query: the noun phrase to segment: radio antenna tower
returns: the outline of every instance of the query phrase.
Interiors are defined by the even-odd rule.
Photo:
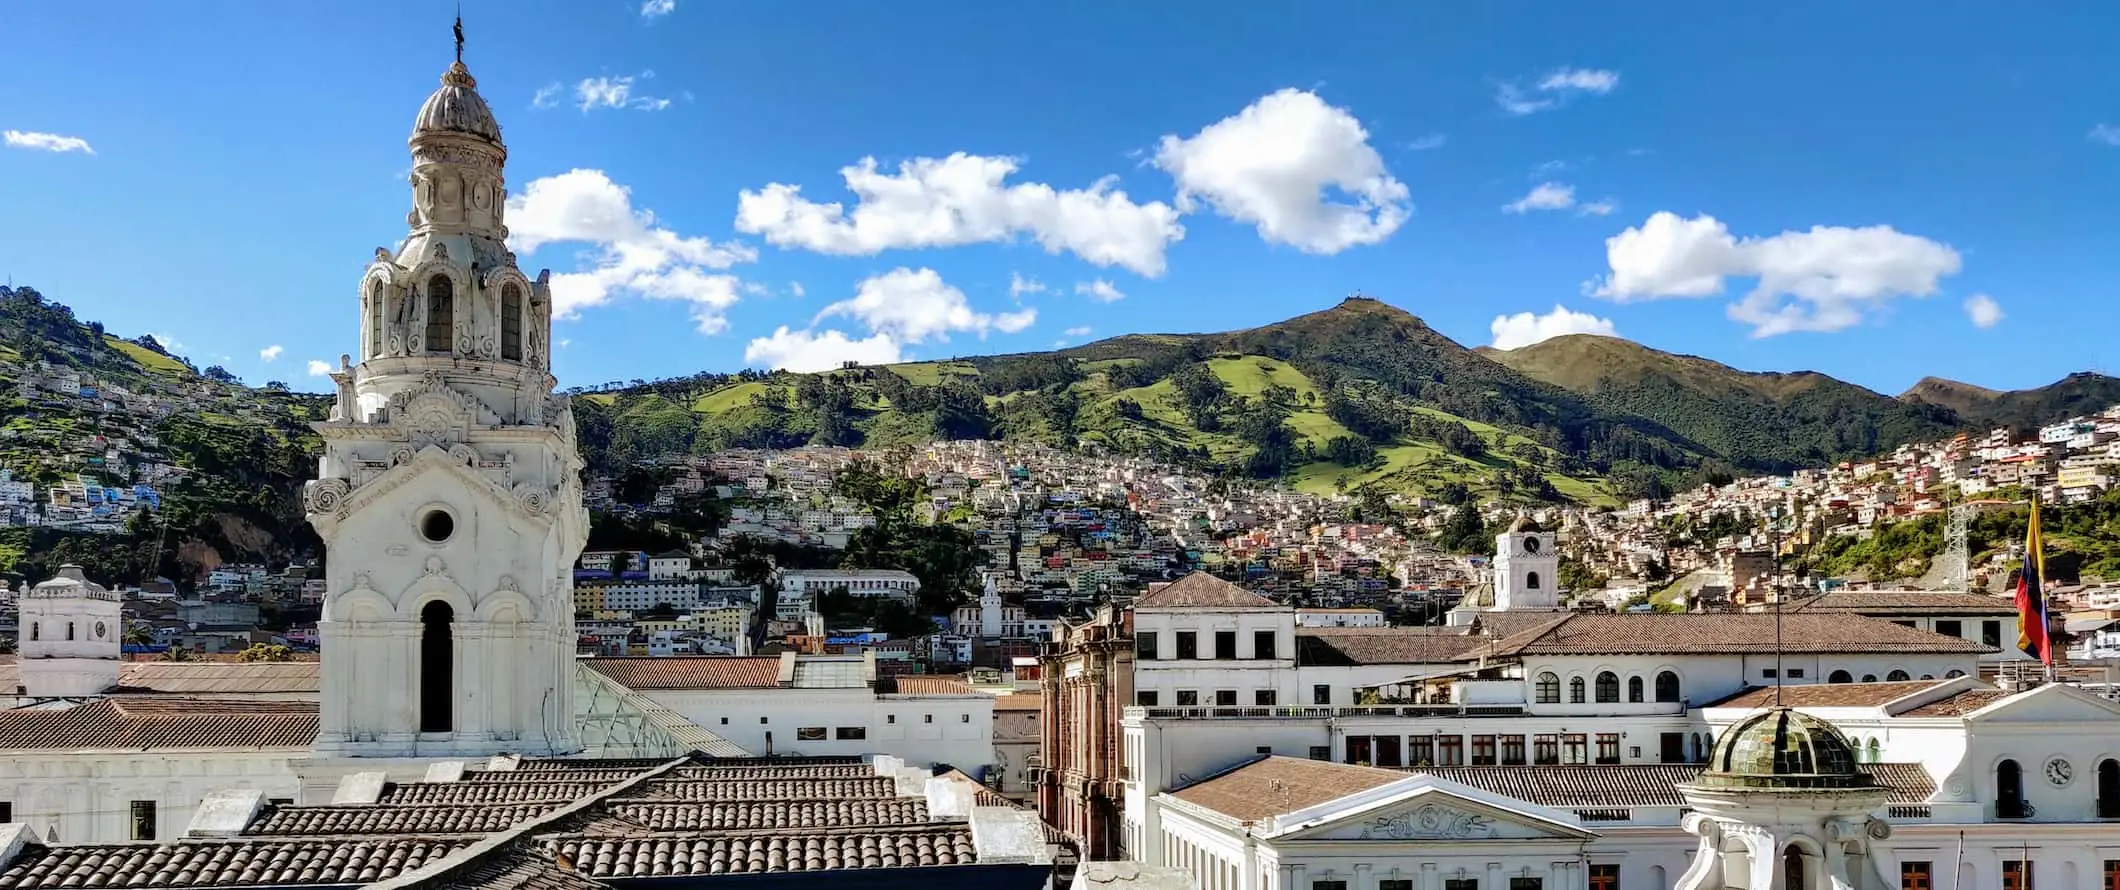
[[[1961,592],[1970,592],[1970,557],[1969,538],[1970,520],[1976,510],[1973,506],[1962,501],[1949,507],[1945,533],[1943,561],[1948,588]]]

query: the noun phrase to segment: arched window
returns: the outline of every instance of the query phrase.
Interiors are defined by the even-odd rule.
[[[1538,572],[1528,572],[1526,576],[1525,587],[1528,590],[1535,590],[1540,588],[1540,578]]]
[[[519,287],[514,282],[503,286],[501,300],[501,342],[500,347],[503,360],[520,361],[522,356],[522,301]]]
[[[1584,703],[1586,699],[1586,683],[1580,676],[1574,676],[1569,679],[1569,702],[1576,704]]]
[[[1845,670],[1837,669],[1829,674],[1828,683],[1840,684],[1853,683],[1853,677],[1851,673]]]
[[[369,321],[369,333],[368,356],[372,357],[381,356],[384,352],[384,322],[387,312],[383,283],[379,279],[370,283],[370,297],[368,305]]]
[[[1868,762],[1873,763],[1881,763],[1881,744],[1879,740],[1874,737],[1868,740],[1866,752]]]
[[[1667,670],[1657,673],[1654,683],[1655,701],[1660,702],[1679,702],[1681,698],[1679,678],[1675,672]]]
[[[1996,814],[1999,819],[2021,819],[2030,817],[2030,809],[2024,798],[2023,776],[2020,765],[2014,759],[2005,759],[1996,766]]]
[[[1944,675],[1946,679],[1955,679],[1965,676],[1965,672],[1955,669],[1947,671]]]
[[[1862,678],[1862,683],[1873,683],[1877,682],[1877,677],[1873,674],[1865,674]]]
[[[1790,844],[1783,850],[1784,890],[1808,890],[1809,885],[1806,879],[1804,854],[1796,845]]]
[[[1538,674],[1535,685],[1535,703],[1545,704],[1560,703],[1560,680],[1555,673],[1549,671]]]
[[[74,622],[68,621],[66,628],[66,641],[72,641],[76,639],[76,626]]]
[[[438,275],[430,280],[429,286],[427,319],[424,338],[424,351],[432,353],[447,353],[452,351],[454,338],[453,307],[453,282],[446,276]]]
[[[453,693],[453,643],[452,634],[453,610],[448,603],[437,600],[427,604],[421,611],[422,633],[420,656],[420,732],[444,733],[453,731],[452,697]]]
[[[1619,680],[1614,672],[1606,671],[1598,674],[1595,681],[1596,685],[1595,690],[1596,701],[1600,703],[1619,703]]]
[[[2097,810],[2099,818],[2108,819],[2120,818],[2120,762],[2110,758],[2100,760],[2096,769],[2097,801]]]
[[[1628,703],[1640,703],[1644,701],[1644,684],[1641,677],[1637,675],[1628,677]]]
[[[29,639],[32,641],[38,641],[40,637],[41,622],[32,622],[30,628],[30,635]]]
[[[1907,671],[1895,669],[1888,673],[1886,679],[1892,682],[1902,682],[1909,681],[1911,678]]]

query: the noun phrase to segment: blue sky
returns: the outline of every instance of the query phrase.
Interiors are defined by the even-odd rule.
[[[1755,370],[1817,369],[1892,393],[1931,373],[2004,389],[2041,385],[2077,369],[2115,370],[2114,218],[2120,199],[2120,8],[2101,3],[1467,4],[1082,3],[631,0],[467,1],[467,60],[506,131],[514,231],[525,270],[550,267],[563,285],[555,367],[564,385],[761,366],[1037,350],[1129,332],[1219,330],[1268,323],[1362,291],[1406,308],[1467,346],[1593,329]],[[0,272],[124,333],[152,332],[247,379],[322,389],[305,368],[354,347],[357,280],[373,249],[403,236],[409,122],[451,57],[450,2],[331,4],[123,1],[11,8],[9,64],[0,69]]]

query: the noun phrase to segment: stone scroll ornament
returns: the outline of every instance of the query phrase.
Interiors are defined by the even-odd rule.
[[[309,481],[304,488],[305,511],[311,514],[338,514],[344,506],[346,497],[350,492],[350,484],[344,479],[336,477]]]

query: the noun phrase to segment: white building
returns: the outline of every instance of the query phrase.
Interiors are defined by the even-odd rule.
[[[37,584],[22,594],[18,603],[20,631],[18,647],[21,695],[31,699],[89,696],[104,693],[118,684],[124,623],[120,595],[88,580],[77,565],[64,565],[56,577]]]
[[[1560,607],[1557,590],[1559,585],[1558,548],[1555,533],[1537,530],[1525,519],[1519,518],[1509,531],[1497,536],[1497,551],[1494,561],[1494,604],[1497,611],[1553,611]]]
[[[1298,608],[1296,612],[1296,622],[1299,627],[1313,628],[1328,627],[1383,627],[1387,625],[1384,614],[1379,610],[1367,608]]]
[[[857,656],[801,656],[789,651],[776,656],[733,657],[601,658],[584,661],[588,668],[645,697],[741,748],[762,755],[806,756],[884,754],[924,763],[946,763],[972,774],[993,761],[993,695],[977,691],[955,677],[878,675],[874,653]]]
[[[907,571],[892,569],[806,569],[780,571],[779,581],[782,594],[819,595],[837,589],[843,589],[851,595],[865,597],[884,596],[912,602],[921,588],[918,578]]]

